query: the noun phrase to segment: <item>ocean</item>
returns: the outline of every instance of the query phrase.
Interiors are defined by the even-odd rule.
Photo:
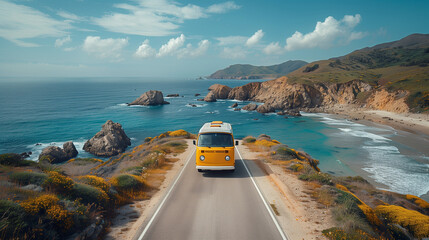
[[[327,114],[303,113],[303,117],[285,117],[274,114],[263,115],[256,112],[234,111],[230,106],[237,101],[240,108],[250,102],[231,100],[222,100],[212,103],[196,101],[208,94],[208,87],[215,83],[225,84],[231,87],[243,85],[251,81],[239,80],[206,80],[115,78],[83,78],[61,79],[0,79],[0,153],[14,152],[18,153],[32,151],[31,159],[36,161],[43,147],[51,145],[61,146],[65,141],[73,141],[79,152],[78,158],[92,156],[82,150],[83,144],[101,129],[101,125],[110,120],[120,123],[132,141],[132,147],[142,143],[145,138],[155,136],[167,131],[182,129],[196,134],[203,123],[215,120],[221,120],[232,124],[236,138],[266,134],[279,141],[296,149],[305,151],[320,161],[319,167],[323,171],[342,176],[351,175],[362,175],[380,188],[406,194],[421,196],[429,192],[429,157],[410,146],[394,140],[401,133],[391,128],[363,125]],[[160,106],[126,106],[132,101],[148,90],[160,90],[165,94],[180,94],[178,98],[165,98],[172,104]]]

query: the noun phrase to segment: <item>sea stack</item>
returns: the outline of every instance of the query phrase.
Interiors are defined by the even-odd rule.
[[[125,150],[131,143],[130,138],[127,136],[122,128],[121,124],[109,120],[104,124],[102,125],[102,129],[93,137],[85,143],[83,149],[88,152],[97,156],[108,157],[116,155],[125,151]]]
[[[73,142],[70,141],[63,144],[63,149],[59,147],[55,146],[49,146],[43,149],[41,154],[39,156],[39,162],[46,162],[54,164],[55,163],[60,163],[68,160],[72,158],[77,156],[78,152]]]
[[[169,102],[165,101],[163,95],[161,91],[154,90],[150,90],[141,95],[141,96],[132,102],[128,104],[128,106],[132,105],[136,105],[153,106],[160,105],[169,104]]]

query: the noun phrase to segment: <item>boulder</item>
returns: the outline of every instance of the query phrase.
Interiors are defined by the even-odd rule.
[[[303,116],[299,113],[301,112],[297,109],[291,109],[284,111],[284,113],[290,116]]]
[[[260,105],[258,106],[256,110],[257,112],[262,113],[268,113],[273,112],[275,111],[274,107],[269,104],[265,103],[266,104]]]
[[[78,152],[75,146],[72,141],[70,141],[63,144],[63,149],[66,154],[66,157],[70,159],[76,157],[78,154]]]
[[[231,91],[231,88],[225,85],[217,84],[215,84],[211,86],[210,85],[209,89],[214,95],[216,99],[227,99],[230,91]]]
[[[169,104],[169,102],[164,101],[163,95],[161,91],[154,90],[150,90],[141,95],[141,96],[132,102],[128,104],[128,106],[132,105],[136,105],[153,106],[158,105]]]
[[[204,99],[204,101],[209,102],[216,102],[216,98],[213,92],[212,91],[208,93]]]
[[[169,94],[165,97],[179,97],[179,94]]]
[[[195,96],[201,96],[199,95],[201,94],[197,93],[193,96],[197,97]]]
[[[42,150],[42,152],[39,156],[39,162],[46,162],[54,164],[55,163],[60,163],[69,160],[67,153],[61,148],[56,146],[48,146]]]
[[[252,111],[256,110],[258,106],[254,103],[251,103],[247,105],[242,108],[244,110],[248,111]]]
[[[88,152],[98,156],[108,157],[116,155],[125,151],[125,149],[131,144],[130,137],[129,139],[122,128],[121,124],[109,120],[104,124],[102,125],[102,129],[93,137],[85,143],[83,149]]]
[[[238,105],[238,103],[234,103],[231,107],[232,108],[236,108]]]
[[[198,101],[204,101],[204,99],[202,98],[198,99],[196,100]]]
[[[234,111],[241,111],[241,108],[234,108]]]

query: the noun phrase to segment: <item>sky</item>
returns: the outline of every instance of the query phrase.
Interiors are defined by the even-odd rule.
[[[191,78],[208,75],[233,64],[272,65],[291,60],[302,60],[310,62],[345,55],[355,50],[386,42],[395,41],[414,33],[429,33],[429,0],[387,1],[383,0],[337,1],[242,0],[228,1],[202,0],[198,1],[136,0],[0,0],[0,77],[146,77]]]

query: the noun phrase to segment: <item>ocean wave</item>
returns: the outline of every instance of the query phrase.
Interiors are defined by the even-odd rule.
[[[328,125],[345,126],[364,126],[364,125],[356,123],[353,122],[346,119],[335,119],[327,117],[321,117],[322,120],[320,121]]]
[[[391,140],[385,137],[372,133],[364,131],[352,129],[350,128],[338,128],[338,129],[347,134],[357,137],[364,138],[368,138],[372,140],[373,142],[378,143],[390,142]]]
[[[27,146],[30,150],[32,153],[29,159],[34,161],[38,161],[38,158],[41,153],[43,149],[49,146],[54,146],[61,147],[62,149],[63,144],[68,141],[63,141],[65,142],[56,142],[44,143],[40,143],[32,144]],[[80,154],[84,152],[83,147],[87,139],[79,138],[81,139],[75,140],[71,140]]]
[[[129,105],[126,103],[121,103],[119,104],[115,104],[117,105],[107,107],[107,109],[115,109],[127,107]]]

